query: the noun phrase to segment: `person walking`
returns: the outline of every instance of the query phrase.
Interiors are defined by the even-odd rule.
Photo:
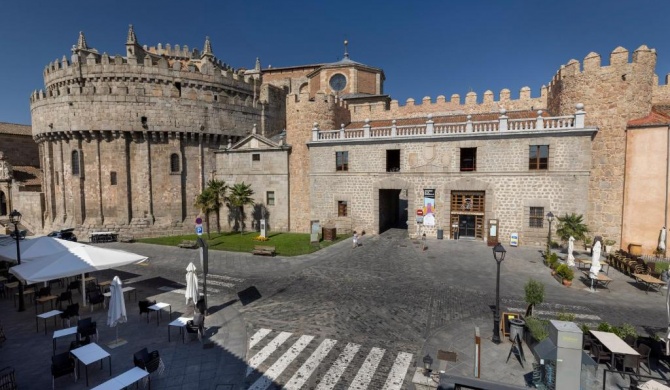
[[[358,245],[358,234],[355,230],[353,233],[353,248],[356,248]]]

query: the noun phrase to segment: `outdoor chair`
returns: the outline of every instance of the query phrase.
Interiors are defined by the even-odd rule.
[[[75,362],[68,351],[63,353],[59,354],[52,357],[51,374],[52,372],[52,389],[55,388],[55,379],[64,376],[68,374],[73,374],[76,382]]]
[[[187,333],[192,334],[197,334],[198,340],[202,341],[202,337],[204,336],[205,326],[204,327],[205,321],[205,315],[200,314],[193,317],[195,319],[187,321],[186,328]],[[201,319],[198,321],[197,319]]]
[[[86,338],[79,340],[75,340],[71,342],[69,347],[69,351],[71,351],[80,347],[87,345],[91,343],[90,337],[86,337]]]
[[[79,280],[76,280],[69,283],[67,289],[68,291],[77,290],[81,295],[81,284]]]
[[[139,308],[140,318],[143,313],[147,313],[147,322],[149,322],[149,315],[152,311],[148,308],[156,303],[156,301],[143,300],[138,302]]]
[[[61,292],[56,302],[60,310],[61,307],[62,309],[62,304],[67,301],[71,306],[72,302],[73,304],[71,291],[65,291]]]
[[[651,375],[650,368],[650,356],[651,348],[646,344],[640,344],[636,349],[636,351],[640,354],[639,359],[639,364],[644,363],[645,363],[647,372]]]
[[[610,361],[611,357],[610,353],[604,350],[602,345],[599,344],[594,342],[591,347],[591,353],[593,357],[594,361],[595,359],[598,365],[599,364],[603,361]]]
[[[15,376],[15,372],[13,368],[8,366],[3,368],[0,372],[0,390],[14,390],[18,389]]]
[[[81,319],[78,321],[78,327],[77,331],[78,339],[80,339],[92,336],[96,336],[96,340],[98,340],[98,336],[97,325],[95,321],[94,322],[90,317]]]
[[[639,376],[639,356],[633,355],[619,355],[616,357],[617,363],[621,363],[621,376],[623,377],[629,367],[633,371]]]
[[[49,287],[42,287],[38,289],[35,295],[36,298],[45,297],[51,295],[51,288]]]
[[[68,305],[64,312],[60,314],[60,318],[64,321],[68,320],[67,321],[68,325],[69,328],[70,324],[70,319],[73,317],[77,317],[78,320],[79,318],[79,303],[75,303],[73,304]]]
[[[157,349],[149,353],[146,347],[141,350],[135,353],[133,359],[134,365],[146,371],[150,374],[156,372],[160,375],[164,370],[165,367],[163,362]],[[149,389],[150,387],[150,375],[149,377]]]
[[[633,348],[637,347],[635,346],[637,339],[635,336],[628,334],[630,335],[626,335],[624,339],[624,342]]]
[[[87,295],[87,299],[89,303],[91,308],[91,313],[93,310],[93,305],[98,304],[103,305],[104,303],[105,298],[103,294],[98,290],[93,290]]]
[[[583,349],[585,350],[589,350],[590,352],[593,342],[591,335],[588,333],[584,333],[583,336]]]

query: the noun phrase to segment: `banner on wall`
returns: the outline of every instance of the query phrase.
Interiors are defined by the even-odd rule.
[[[424,214],[423,222],[424,226],[435,226],[435,189],[424,189],[424,195],[423,216]]]

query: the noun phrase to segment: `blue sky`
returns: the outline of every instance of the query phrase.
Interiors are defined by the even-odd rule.
[[[111,55],[123,53],[128,25],[133,23],[139,42],[153,47],[158,43],[202,48],[206,36],[210,36],[215,56],[237,68],[253,66],[257,56],[264,66],[279,67],[337,61],[343,56],[343,39],[349,39],[349,53],[353,60],[384,69],[386,77],[385,92],[402,103],[410,97],[420,101],[425,95],[434,99],[439,95],[465,94],[474,90],[480,99],[486,90],[492,90],[497,98],[500,89],[509,88],[516,99],[520,88],[530,86],[533,97],[538,96],[541,85],[548,83],[561,65],[574,58],[580,61],[590,52],[600,53],[607,65],[610,52],[620,45],[632,52],[644,43],[658,53],[657,73],[662,83],[670,68],[670,43],[667,24],[670,2],[641,0],[598,0],[524,1],[520,0],[424,1],[362,0],[354,1],[203,1],[141,0],[51,2],[27,0],[4,2],[0,21],[0,46],[4,54],[0,64],[0,122],[30,124],[29,93],[43,87],[42,72],[47,63],[70,53],[79,31],[84,31],[89,46]]]

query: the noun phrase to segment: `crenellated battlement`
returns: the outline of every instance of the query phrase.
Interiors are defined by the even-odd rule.
[[[326,94],[322,92],[317,92],[314,98],[310,98],[309,93],[296,94],[294,93],[287,95],[287,104],[295,105],[316,106],[321,105],[329,107],[337,107],[346,109],[348,106],[345,100],[341,99],[334,95],[330,94]]]
[[[519,90],[519,99],[512,99],[510,89],[501,90],[496,101],[494,94],[491,90],[485,91],[480,102],[477,93],[473,92],[466,93],[463,103],[459,94],[452,94],[448,100],[444,95],[440,95],[434,100],[426,95],[419,103],[413,98],[408,98],[403,106],[396,100],[392,100],[388,106],[383,102],[356,104],[349,105],[353,121],[360,121],[367,118],[374,119],[386,119],[420,117],[430,114],[440,115],[444,114],[465,113],[472,114],[486,112],[496,112],[502,109],[512,110],[545,109],[548,89],[543,85],[540,92],[540,97],[532,98],[530,87],[524,87]]]

